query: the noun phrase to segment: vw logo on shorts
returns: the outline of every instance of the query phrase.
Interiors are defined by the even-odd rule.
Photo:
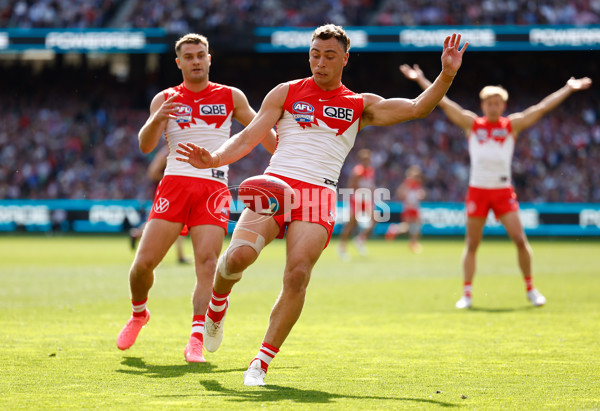
[[[167,211],[169,207],[169,201],[165,198],[162,197],[157,199],[155,204],[154,207],[154,211],[157,213],[163,213]]]

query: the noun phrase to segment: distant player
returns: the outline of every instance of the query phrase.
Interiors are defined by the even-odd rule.
[[[359,226],[359,232],[355,238],[354,241],[359,253],[363,256],[367,254],[366,242],[374,230],[376,223],[374,216],[374,205],[373,190],[375,190],[375,170],[371,163],[371,151],[368,149],[361,149],[358,153],[359,164],[354,167],[351,173],[349,180],[348,185],[352,190],[349,203],[349,220],[344,226],[340,236],[338,251],[341,259],[347,261],[350,257],[346,249],[347,242],[355,229]],[[361,227],[361,223],[366,225],[366,229]]]
[[[350,39],[341,27],[330,24],[315,29],[308,54],[312,77],[279,84],[267,94],[257,115],[250,125],[215,151],[211,152],[194,144],[180,144],[180,160],[203,169],[232,163],[245,155],[276,125],[278,134],[277,148],[265,172],[281,178],[300,193],[291,214],[274,217],[262,217],[246,208],[237,223],[229,246],[219,259],[213,290],[205,325],[205,343],[208,351],[216,351],[221,344],[229,294],[234,286],[242,277],[244,270],[256,260],[262,249],[276,237],[286,236],[286,264],[283,276],[283,288],[271,312],[269,324],[261,346],[244,375],[244,384],[250,386],[262,385],[270,362],[278,352],[301,314],[312,269],[329,241],[333,230],[337,198],[336,187],[342,165],[360,129],[369,125],[384,126],[424,117],[433,110],[449,88],[462,62],[462,57],[468,43],[460,50],[460,34],[445,38],[442,56],[442,71],[433,84],[415,99],[394,98],[386,99],[374,94],[357,94],[345,87],[340,80],[349,57]]]
[[[163,177],[167,162],[167,157],[169,153],[169,146],[163,146],[155,155],[148,167],[147,174],[148,178],[157,185]],[[184,240],[188,233],[187,227],[184,227],[181,234],[177,239],[175,243],[176,248],[177,260],[180,264],[189,264],[192,262],[185,256],[184,249]],[[131,228],[129,231],[132,249],[135,249],[136,243],[141,236],[146,223],[145,221],[144,223],[137,227]]]
[[[505,228],[509,237],[514,241],[518,252],[518,262],[526,285],[527,297],[534,306],[543,306],[547,299],[533,286],[532,271],[532,253],[518,213],[519,205],[512,185],[511,166],[516,138],[524,130],[532,126],[547,113],[555,108],[574,92],[587,89],[591,86],[592,80],[586,77],[580,79],[570,78],[562,88],[522,112],[514,113],[506,117],[503,116],[508,98],[508,92],[500,86],[487,86],[482,89],[479,96],[481,101],[482,117],[462,107],[447,97],[443,98],[439,105],[452,123],[462,128],[467,136],[471,166],[469,186],[466,198],[466,245],[463,257],[463,295],[456,304],[458,309],[469,308],[472,304],[471,293],[476,264],[476,253],[482,238],[484,225],[490,208]],[[408,79],[415,81],[424,89],[431,84],[417,65],[413,67],[404,64],[400,69]]]
[[[203,349],[203,337],[204,317],[210,298],[215,268],[227,227],[230,195],[227,185],[228,166],[220,165],[201,170],[179,161],[175,161],[177,143],[192,141],[215,150],[229,138],[232,118],[247,126],[256,114],[250,106],[244,94],[238,89],[210,82],[208,77],[211,60],[208,41],[204,36],[190,33],[180,38],[175,44],[176,62],[183,75],[183,83],[158,93],[151,102],[149,118],[139,132],[139,146],[144,154],[154,150],[164,132],[169,149],[164,175],[157,189],[153,206],[129,274],[133,314],[118,336],[117,345],[120,350],[128,349],[134,344],[141,329],[150,319],[150,313],[147,308],[148,295],[154,281],[154,270],[161,261],[184,227],[188,227],[193,246],[196,272],[196,283],[192,299],[193,307],[192,332],[184,352],[187,362],[204,362]],[[260,139],[267,150],[273,152],[275,144],[274,132],[264,132]]]
[[[421,236],[421,202],[424,200],[426,193],[423,187],[422,176],[422,169],[417,165],[413,165],[408,168],[405,174],[405,179],[396,191],[395,197],[402,202],[402,223],[389,224],[385,237],[388,240],[392,240],[399,234],[409,233],[409,247],[412,252],[417,254],[422,252],[422,246],[419,241]]]

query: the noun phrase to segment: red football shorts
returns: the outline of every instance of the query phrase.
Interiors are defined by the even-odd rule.
[[[226,185],[212,180],[195,177],[167,175],[160,182],[157,188],[153,205],[148,219],[162,219],[168,221],[182,223],[189,228],[200,225],[215,225],[223,228],[226,233],[229,220],[229,208],[231,197],[229,190]]]
[[[415,222],[419,219],[419,210],[417,209],[411,208],[407,208],[402,211],[402,221],[410,223]]]
[[[331,238],[336,218],[337,197],[337,193],[333,190],[275,174],[268,173],[288,183],[295,192],[295,197],[294,205],[291,212],[285,212],[284,214],[273,217],[281,229],[277,238],[283,238],[288,225],[294,220],[306,221],[319,224],[327,230],[328,236],[325,248],[327,247]]]
[[[486,189],[469,187],[467,192],[466,201],[466,209],[468,217],[477,217],[486,218],[490,209],[494,211],[496,218],[513,211],[518,211],[519,207],[516,194],[513,187],[502,188],[498,189]]]

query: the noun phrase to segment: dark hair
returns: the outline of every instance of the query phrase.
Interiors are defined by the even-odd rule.
[[[343,28],[339,26],[332,24],[327,24],[317,28],[314,32],[311,41],[313,41],[317,38],[323,40],[327,40],[331,38],[336,38],[342,47],[345,53],[350,49],[350,39]]]

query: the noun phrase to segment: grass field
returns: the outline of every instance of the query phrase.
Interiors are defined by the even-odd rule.
[[[314,271],[303,315],[270,367],[266,387],[243,387],[241,375],[260,346],[272,305],[280,289],[285,244],[281,241],[271,244],[233,292],[223,345],[217,353],[208,353],[206,364],[187,364],[182,357],[191,324],[192,267],[175,264],[175,255],[169,254],[158,270],[149,303],[153,318],[130,350],[122,352],[115,347],[116,337],[130,313],[127,272],[133,256],[125,237],[5,237],[0,237],[0,409],[35,408],[172,408],[253,409],[265,407],[287,409],[430,409],[453,408],[482,409],[600,409],[600,244],[597,240],[533,241],[536,286],[548,297],[547,307],[530,308],[517,267],[514,246],[505,240],[486,240],[480,250],[478,273],[474,286],[474,309],[460,312],[453,307],[461,292],[460,267],[462,240],[425,240],[423,254],[412,255],[404,242],[371,241],[369,257],[354,256],[349,264],[338,261],[335,241],[324,253]]]

